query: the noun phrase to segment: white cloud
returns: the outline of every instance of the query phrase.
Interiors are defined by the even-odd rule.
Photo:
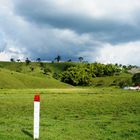
[[[7,50],[5,51],[0,52],[0,61],[10,61],[11,58],[24,60],[26,58],[25,55],[22,54],[24,53],[19,50],[14,48],[9,48],[8,52]]]
[[[25,48],[20,48],[16,47],[19,45],[17,43],[11,40],[5,40],[5,44],[4,42],[2,49],[1,47],[2,50],[0,52],[0,61],[8,61],[12,58],[16,59],[20,58],[22,60],[26,58],[26,52]]]
[[[139,65],[140,63],[140,41],[136,42],[133,42],[122,44],[117,45],[105,44],[104,47],[99,50],[99,54],[97,55],[100,55],[96,57],[96,61],[102,62],[105,63],[113,63],[132,64]]]
[[[17,59],[20,58],[21,60],[25,59],[25,58],[22,53],[20,56],[18,53],[18,55],[14,53],[3,51],[4,52],[0,52],[0,61],[10,61],[11,58]]]

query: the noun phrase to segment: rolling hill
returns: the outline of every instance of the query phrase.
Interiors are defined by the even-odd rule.
[[[54,63],[48,63],[44,62],[42,63],[36,62],[32,62],[28,65],[27,66],[25,62],[0,62],[0,87],[1,89],[6,88],[11,88],[15,89],[24,88],[67,88],[72,87],[71,85],[63,83],[53,77],[57,76],[60,73],[67,69],[67,68],[71,66],[82,65],[79,63],[70,62]],[[113,86],[120,85],[118,84],[122,81],[131,81],[132,75],[132,74],[127,73],[123,73],[120,75],[111,76],[99,77],[93,78],[92,83],[93,81],[93,86]],[[48,70],[47,71],[47,75],[46,72],[44,75],[44,69]]]
[[[14,71],[3,69],[1,67],[0,72],[0,87],[1,89],[8,88],[13,89],[32,88],[64,88],[73,87],[69,85],[61,82],[51,77],[43,77],[33,76],[29,74],[19,73]]]

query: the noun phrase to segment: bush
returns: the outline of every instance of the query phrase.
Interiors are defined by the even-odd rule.
[[[136,85],[140,85],[140,73],[135,73],[137,74],[134,74],[132,78],[132,82]]]
[[[123,88],[124,87],[131,86],[132,84],[132,80],[130,79],[123,79],[125,80],[121,80],[118,84],[119,87]]]
[[[45,67],[45,64],[42,62],[39,63],[41,69],[42,71]]]
[[[55,72],[53,74],[53,78],[57,79],[58,81],[60,78],[60,74],[59,74]]]
[[[44,68],[43,70],[43,74],[46,74],[47,75],[52,72],[50,68]]]
[[[61,81],[67,83],[68,83],[75,86],[80,86],[85,85],[83,86],[91,85],[92,81],[92,75],[89,73],[88,72],[86,68],[87,67],[82,67],[78,66],[76,67],[71,67],[66,70],[68,71],[63,72],[61,75]]]
[[[30,69],[32,73],[34,71],[34,67],[31,66]]]

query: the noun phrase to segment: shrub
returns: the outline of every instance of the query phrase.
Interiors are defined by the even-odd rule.
[[[118,86],[122,88],[127,86],[131,86],[132,84],[132,80],[130,79],[123,79],[125,80],[121,80],[118,84]]]
[[[63,72],[61,75],[61,81],[64,82],[71,84],[71,85],[80,86],[85,85],[83,86],[91,85],[92,81],[92,75],[89,73],[88,72],[86,68],[87,67],[82,67],[78,66],[76,67],[71,67],[66,70],[68,71]]]
[[[53,74],[53,78],[57,79],[58,81],[60,78],[60,74],[59,74],[55,72]]]
[[[52,72],[50,68],[45,68],[47,67],[43,68],[43,74],[46,74],[47,75]]]
[[[134,74],[132,78],[132,82],[136,85],[140,85],[140,73],[135,73],[137,74]]]

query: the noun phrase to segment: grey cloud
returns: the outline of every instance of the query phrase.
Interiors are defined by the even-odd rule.
[[[130,41],[135,41],[140,39],[140,28],[137,26],[130,24],[127,20],[126,22],[118,21],[112,19],[106,18],[102,19],[89,17],[89,16],[78,13],[73,13],[71,8],[71,13],[69,10],[68,12],[61,9],[55,5],[53,5],[54,3],[47,0],[36,0],[26,1],[26,0],[22,2],[21,1],[16,4],[15,9],[16,13],[22,16],[27,20],[30,22],[34,22],[35,23],[39,26],[44,26],[49,25],[55,28],[66,29],[68,29],[73,30],[79,34],[85,33],[89,33],[94,35],[94,38],[96,35],[98,39],[103,41],[107,41],[111,43],[125,42]],[[138,15],[136,20],[136,18],[135,17],[136,22],[138,19]],[[116,16],[118,15],[113,15]]]
[[[2,50],[9,53],[13,53],[13,51],[9,50],[9,48],[13,47],[20,52],[15,54],[19,55],[22,51],[24,55],[32,59],[37,59],[35,58],[39,57],[44,60],[53,60],[58,54],[62,56],[63,60],[74,59],[72,60],[77,60],[78,55],[81,51],[85,51],[87,49],[94,49],[90,46],[98,46],[98,43],[92,41],[93,38],[87,35],[81,34],[80,35],[75,33],[70,30],[56,29],[49,26],[46,26],[40,27],[28,21],[25,21],[20,17],[16,15],[11,14],[13,15],[2,14],[4,15],[0,15],[4,20],[0,23],[1,30],[6,34],[3,37],[3,42],[7,44],[3,49],[5,50]],[[0,43],[2,42],[1,40]]]

